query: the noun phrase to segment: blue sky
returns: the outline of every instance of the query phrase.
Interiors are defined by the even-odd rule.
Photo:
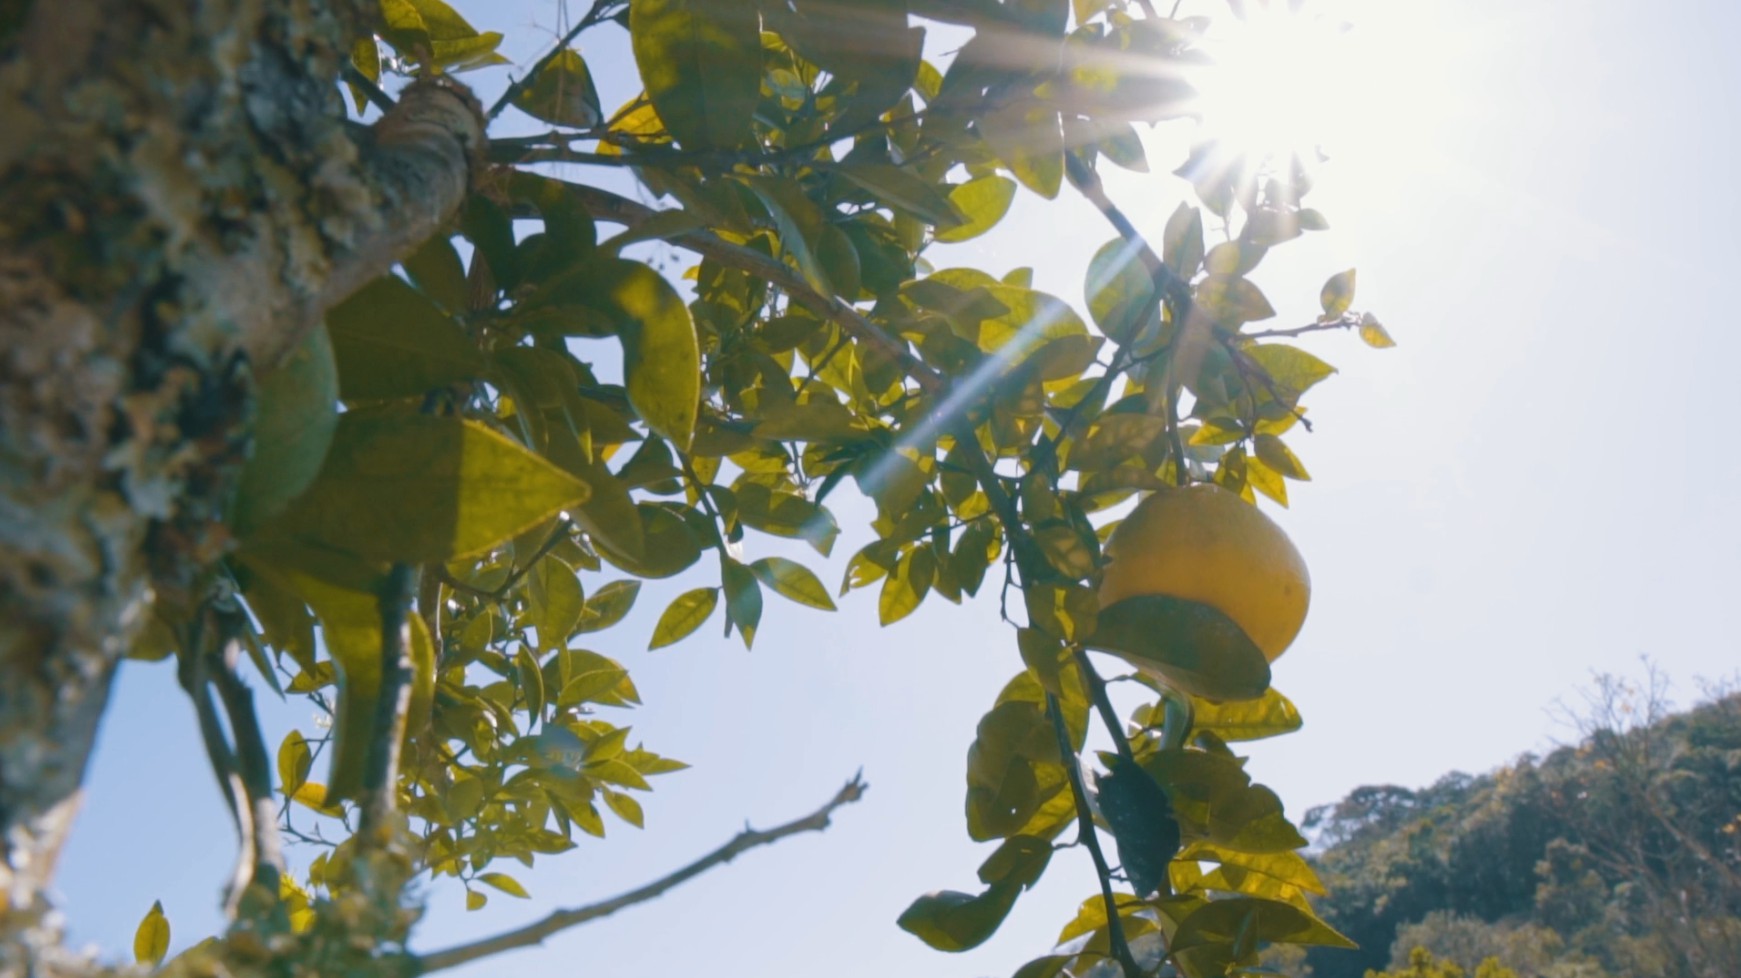
[[[1649,654],[1676,679],[1683,704],[1695,698],[1694,678],[1732,673],[1741,525],[1733,500],[1741,465],[1728,425],[1741,406],[1731,288],[1741,249],[1737,141],[1741,74],[1725,46],[1741,17],[1725,5],[1392,0],[1379,16],[1402,20],[1407,41],[1363,64],[1349,111],[1357,126],[1314,192],[1334,230],[1277,250],[1254,276],[1290,326],[1311,319],[1322,279],[1350,265],[1360,269],[1359,307],[1376,310],[1401,345],[1377,352],[1340,333],[1307,344],[1342,370],[1308,398],[1316,431],[1290,440],[1315,477],[1278,516],[1308,560],[1315,585],[1311,617],[1274,677],[1307,718],[1302,733],[1254,747],[1251,769],[1298,813],[1365,783],[1425,784],[1448,770],[1482,771],[1571,735],[1548,712],[1596,671],[1633,672]],[[695,766],[656,783],[643,832],[625,827],[520,876],[534,895],[466,914],[457,887],[435,886],[418,945],[429,950],[613,894],[666,872],[723,841],[746,820],[762,826],[812,810],[861,765],[873,789],[829,830],[756,852],[668,896],[465,974],[705,973],[722,978],[808,973],[956,978],[1005,975],[1047,948],[1093,882],[1080,852],[1065,851],[992,942],[963,956],[936,953],[893,926],[894,916],[923,890],[970,887],[986,850],[967,841],[961,817],[965,753],[978,718],[1021,662],[991,600],[958,608],[935,600],[888,630],[875,627],[875,592],[852,595],[833,616],[782,603],[770,609],[753,653],[712,633],[656,653],[641,651],[664,600],[703,577],[647,588],[635,612],[597,647],[629,664],[648,704],[632,713],[636,739]],[[124,955],[139,916],[162,898],[180,947],[217,926],[217,894],[234,849],[230,827],[199,756],[192,718],[166,666],[128,665],[123,671],[59,883],[73,938]],[[1087,206],[1022,196],[1000,230],[971,244],[936,249],[936,263],[1036,268],[1036,285],[1080,304],[1083,263],[1112,233]],[[551,2],[461,3],[478,27],[507,33],[506,53],[525,65],[540,53],[557,19]],[[830,582],[869,533],[870,508],[844,492],[829,500],[846,531],[831,561],[752,537],[750,555],[800,555]],[[1157,232],[1186,189],[1171,176],[1116,177],[1110,188],[1142,226]],[[609,107],[633,92],[633,72],[611,27],[584,45]],[[1150,145],[1159,175],[1178,148],[1162,137]],[[271,722],[308,726],[310,718],[287,706]],[[499,71],[473,76],[484,89],[503,83]]]

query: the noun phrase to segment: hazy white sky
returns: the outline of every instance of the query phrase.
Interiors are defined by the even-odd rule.
[[[1343,371],[1308,396],[1316,433],[1289,438],[1315,477],[1278,516],[1310,562],[1315,594],[1305,632],[1275,668],[1275,683],[1302,708],[1304,731],[1254,748],[1253,775],[1277,789],[1295,816],[1362,783],[1427,784],[1448,770],[1483,771],[1568,734],[1546,712],[1598,670],[1628,672],[1648,653],[1694,698],[1693,678],[1733,672],[1741,519],[1731,498],[1741,465],[1728,425],[1741,407],[1734,375],[1741,351],[1730,305],[1738,245],[1737,68],[1726,47],[1741,19],[1728,5],[1677,0],[1645,7],[1608,0],[1572,5],[1536,0],[1396,0],[1370,6],[1372,32],[1391,42],[1361,55],[1351,97],[1355,122],[1314,194],[1335,229],[1276,250],[1254,277],[1291,326],[1312,318],[1318,286],[1331,272],[1359,267],[1358,307],[1376,310],[1401,345],[1377,352],[1340,333],[1307,344]],[[756,852],[663,898],[465,975],[612,974],[1002,976],[1046,949],[1093,883],[1080,851],[1064,851],[991,942],[968,955],[941,955],[893,926],[912,897],[933,888],[972,889],[985,848],[968,842],[961,816],[965,754],[977,720],[1021,660],[992,600],[955,608],[933,597],[913,618],[879,631],[873,592],[854,595],[832,617],[783,602],[771,606],[752,654],[711,634],[653,654],[641,651],[665,599],[708,578],[703,572],[644,592],[635,613],[597,647],[629,664],[648,704],[632,714],[636,738],[695,767],[657,781],[643,831],[624,828],[519,875],[534,895],[466,914],[458,887],[436,886],[417,946],[430,950],[616,893],[664,873],[723,841],[747,819],[762,826],[810,811],[862,765],[873,789],[829,830]],[[233,853],[230,827],[199,756],[192,718],[167,666],[125,667],[60,881],[73,936],[121,956],[150,901],[162,898],[180,948],[217,925],[216,896]],[[1046,204],[1026,193],[998,232],[933,254],[938,265],[1036,266],[1036,285],[1079,304],[1084,260],[1113,233],[1079,200]],[[479,27],[507,33],[506,53],[526,65],[542,51],[557,17],[550,0],[460,4]],[[1166,173],[1176,148],[1162,138],[1151,145],[1157,175],[1112,179],[1111,190],[1143,226],[1157,231],[1186,189]],[[869,508],[845,491],[829,500],[846,530],[830,562],[751,536],[752,555],[800,555],[831,583],[868,534]],[[613,27],[586,43],[608,109],[638,87]]]

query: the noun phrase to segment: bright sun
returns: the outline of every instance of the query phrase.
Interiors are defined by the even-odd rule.
[[[1202,45],[1215,63],[1195,77],[1204,132],[1229,150],[1256,158],[1316,160],[1319,152],[1340,153],[1380,138],[1390,142],[1443,110],[1446,94],[1440,72],[1443,50],[1436,42],[1436,4],[1427,0],[1254,0],[1241,4],[1243,17],[1231,16],[1223,5],[1212,18]]]

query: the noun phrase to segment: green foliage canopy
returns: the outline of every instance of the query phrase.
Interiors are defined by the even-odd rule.
[[[1267,943],[1349,946],[1305,898],[1323,889],[1276,794],[1253,781],[1231,743],[1288,733],[1301,721],[1238,626],[1209,606],[1160,598],[1101,620],[1094,590],[1115,507],[1135,494],[1200,480],[1283,504],[1307,471],[1283,438],[1303,422],[1302,397],[1333,368],[1283,339],[1314,330],[1353,329],[1373,347],[1391,342],[1374,317],[1354,311],[1354,272],[1329,277],[1319,319],[1291,331],[1254,328],[1276,312],[1249,276],[1273,248],[1325,223],[1300,201],[1312,186],[1307,166],[1199,144],[1181,171],[1196,189],[1151,247],[1105,193],[1098,167],[1148,168],[1135,127],[1186,117],[1202,21],[1159,16],[1147,3],[603,0],[498,102],[553,126],[544,136],[493,140],[489,167],[457,224],[345,302],[261,394],[256,449],[233,513],[236,548],[218,571],[221,598],[192,609],[162,606],[141,656],[174,655],[196,677],[213,652],[208,621],[218,603],[267,678],[333,714],[332,732],[291,731],[263,776],[271,794],[294,802],[285,830],[315,818],[332,840],[304,881],[257,870],[237,927],[277,927],[308,961],[344,961],[342,935],[363,928],[390,947],[410,924],[378,882],[417,874],[458,879],[470,907],[527,891],[503,866],[558,855],[615,819],[638,827],[650,779],[684,766],[636,743],[616,718],[642,696],[622,662],[602,653],[647,581],[707,566],[714,582],[682,592],[661,614],[648,647],[672,646],[713,621],[748,646],[778,600],[833,611],[835,595],[799,561],[739,556],[750,533],[802,540],[826,556],[841,533],[825,502],[848,478],[877,505],[873,539],[854,554],[838,593],[875,588],[884,625],[934,598],[960,603],[993,584],[1019,593],[1009,681],[980,724],[966,762],[968,836],[995,844],[974,891],[921,896],[898,923],[939,950],[964,950],[988,938],[1074,826],[1103,882],[1023,978],[1075,973],[1110,959],[1131,978],[1166,964],[1188,976],[1240,973]],[[969,240],[998,224],[1019,192],[1061,199],[1067,191],[1103,213],[1118,234],[1091,263],[1083,308],[1032,288],[1028,273],[932,267],[930,245]],[[380,99],[389,66],[429,74],[492,63],[498,35],[477,31],[438,0],[383,0],[381,22],[352,46],[356,104]],[[575,38],[607,18],[626,23],[644,92],[607,114]],[[1086,648],[1140,646],[1169,678],[1128,723],[1113,713]],[[558,160],[627,167],[662,205],[657,210],[540,168]],[[676,284],[624,249],[660,239],[695,257]],[[577,356],[576,337],[618,342],[620,376]],[[1099,712],[1118,754],[1082,757],[1091,715]],[[938,54],[917,17],[951,24],[953,57]],[[1137,887],[1121,885],[1098,843],[1107,830]],[[613,576],[588,594],[581,573]]]

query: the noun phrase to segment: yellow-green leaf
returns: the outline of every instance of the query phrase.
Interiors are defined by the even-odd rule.
[[[527,595],[538,632],[539,644],[544,649],[559,648],[574,631],[585,609],[586,603],[584,592],[574,568],[551,554],[541,559],[528,578]]]
[[[137,962],[155,967],[161,963],[167,952],[170,938],[170,927],[159,900],[154,903],[137,927],[134,939],[134,953]]]
[[[730,557],[721,557],[722,582],[729,624],[737,627],[747,649],[751,647],[758,627],[763,608],[761,589],[755,575],[748,567]]]
[[[277,515],[311,485],[321,470],[338,424],[339,373],[327,329],[317,327],[259,384],[253,453],[242,469],[228,521],[237,536],[244,536]]]
[[[1062,183],[1064,142],[1059,113],[1055,108],[1026,102],[1016,101],[989,112],[979,120],[980,133],[986,142],[1022,184],[1043,197],[1050,199],[1057,196]]]
[[[576,128],[590,128],[602,120],[602,113],[592,76],[584,58],[574,49],[565,49],[555,55],[534,77],[531,82],[514,100],[513,105],[538,119],[558,125]]]
[[[1254,437],[1256,456],[1268,467],[1284,477],[1300,481],[1310,481],[1310,475],[1299,460],[1280,438],[1275,435],[1259,433]]]
[[[681,450],[687,450],[694,432],[699,408],[700,380],[700,354],[695,325],[682,298],[664,277],[645,264],[625,259],[605,258],[590,265],[584,277],[592,302],[617,321],[624,350],[624,368],[629,401],[646,425]]]
[[[327,326],[338,371],[340,395],[347,401],[386,399],[419,396],[435,388],[480,376],[484,363],[475,343],[445,311],[397,276],[387,275],[373,281],[327,313]]]
[[[762,51],[759,17],[755,4],[706,0],[631,0],[629,25],[634,56],[647,94],[678,143],[686,150],[731,149],[742,143],[750,134],[762,76]]]
[[[676,643],[696,631],[713,613],[718,603],[719,588],[705,587],[686,592],[673,601],[662,614],[649,645],[649,651]]]
[[[312,764],[312,752],[301,732],[293,729],[282,742],[277,755],[277,766],[282,790],[286,796],[292,796],[307,780]]]
[[[319,478],[268,531],[370,559],[424,563],[481,554],[563,509],[585,501],[590,491],[584,483],[481,423],[449,417],[351,412],[342,416]]]
[[[964,217],[952,200],[930,182],[904,169],[889,164],[857,162],[837,166],[833,172],[870,193],[877,201],[938,228],[951,228],[963,223]]]
[[[1213,733],[1228,742],[1251,741],[1286,734],[1299,729],[1303,722],[1296,708],[1285,696],[1272,687],[1261,698],[1238,702],[1215,703],[1198,699],[1194,704],[1193,729]]]
[[[636,799],[625,793],[604,789],[603,793],[607,806],[620,818],[638,828],[644,827],[644,818],[642,806]]]
[[[1321,289],[1320,298],[1325,317],[1332,318],[1339,317],[1348,311],[1355,295],[1356,269],[1349,269],[1330,277]]]
[[[481,873],[476,877],[477,881],[481,882],[511,896],[524,899],[529,898],[529,894],[515,878],[504,873],[496,872]]]
[[[939,230],[935,236],[937,242],[950,243],[963,242],[979,236],[992,228],[1005,216],[1012,202],[1017,185],[1015,181],[997,174],[988,174],[953,187],[947,198],[966,219],[963,223]]]
[[[1397,344],[1379,320],[1370,313],[1364,313],[1361,317],[1358,328],[1361,339],[1370,347],[1381,349],[1393,347]]]
[[[469,911],[474,911],[482,909],[488,902],[487,894],[477,890],[468,889],[466,892],[466,909]]]
[[[836,610],[836,605],[821,582],[809,569],[794,561],[779,557],[768,557],[753,562],[749,567],[759,580],[783,596],[798,603],[828,611]]]

